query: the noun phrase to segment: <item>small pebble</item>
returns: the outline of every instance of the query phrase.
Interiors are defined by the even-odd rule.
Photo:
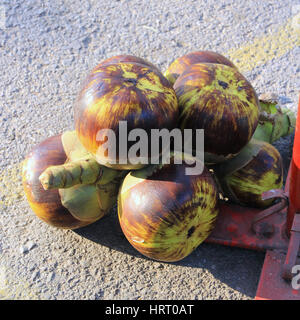
[[[25,244],[27,245],[22,245],[20,248],[20,253],[25,254],[27,253],[35,247],[36,247],[36,245],[33,241],[29,241]]]
[[[31,279],[33,280],[31,281],[34,281],[39,277],[40,273],[39,271],[35,271],[32,275]]]
[[[28,251],[29,251],[35,247],[36,245],[33,241],[29,241],[26,246],[27,246]]]
[[[52,272],[48,274],[47,278],[47,282],[52,282],[50,281],[54,280],[55,276],[55,272]]]
[[[23,244],[20,248],[20,253],[24,254],[28,252],[28,248],[25,246]]]

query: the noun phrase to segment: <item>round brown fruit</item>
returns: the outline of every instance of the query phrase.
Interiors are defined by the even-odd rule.
[[[114,56],[107,59],[103,61],[98,64],[95,69],[96,69],[102,66],[105,66],[122,62],[123,63],[135,63],[143,65],[149,67],[154,70],[160,73],[162,72],[154,65],[148,61],[142,58],[136,56],[130,55],[117,55],[119,56]]]
[[[186,175],[185,169],[190,166],[185,163],[175,165],[172,157],[170,164],[158,165],[152,165],[137,171],[130,172],[125,178],[119,192],[118,205],[118,214],[121,227],[126,237],[133,247],[146,256],[156,260],[172,262],[181,260],[187,256],[207,238],[213,229],[218,212],[218,193],[214,180],[209,171],[205,168],[201,175]]]
[[[259,111],[259,103],[255,90],[245,77],[234,68],[219,64],[205,63],[190,65],[186,70],[175,82],[174,87],[179,103],[179,125],[181,129],[193,129],[193,134],[198,129],[204,129],[204,140],[205,162],[209,164],[221,162],[234,157],[249,142],[253,135],[258,123]]]
[[[166,78],[159,72],[149,67],[136,63],[124,63],[119,63],[96,67],[88,76],[83,87],[80,92],[74,108],[75,122],[75,126],[79,139],[85,148],[94,155],[99,163],[115,169],[124,170],[138,169],[146,165],[141,163],[137,164],[130,162],[126,155],[122,157],[123,153],[116,149],[116,162],[114,165],[107,154],[107,143],[98,136],[100,130],[112,130],[116,137],[116,146],[118,147],[121,138],[128,138],[119,136],[120,121],[126,121],[127,131],[138,128],[145,130],[148,137],[148,153],[150,159],[151,141],[151,129],[160,129],[164,128],[171,130],[176,127],[178,119],[178,103],[174,90]],[[137,142],[128,141],[126,152]],[[120,156],[123,161],[119,161]]]
[[[31,208],[40,219],[52,226],[61,228],[74,229],[85,226],[92,222],[86,221],[81,221],[72,216],[72,215],[62,204],[60,195],[58,189],[49,190],[45,190],[39,180],[39,177],[44,170],[50,166],[63,164],[68,159],[63,147],[60,134],[46,139],[35,147],[26,158],[23,165],[23,171],[22,176],[24,191]]]
[[[266,200],[262,200],[262,193],[274,189],[281,189],[283,186],[283,167],[281,155],[275,147],[268,143],[252,139],[250,143],[241,151],[237,157],[221,164],[216,169],[216,174],[225,195],[230,200],[238,204],[246,206],[263,208],[269,206],[273,203],[274,199]]]
[[[166,77],[172,85],[173,85],[179,76],[191,65],[198,63],[213,63],[226,65],[231,67],[236,68],[234,64],[224,56],[218,53],[211,51],[195,51],[197,52],[192,52],[178,58],[173,62],[171,64],[165,73]]]

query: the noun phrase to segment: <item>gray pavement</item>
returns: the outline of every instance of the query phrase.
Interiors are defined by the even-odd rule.
[[[12,0],[0,2],[0,65],[1,69],[0,110],[0,299],[253,299],[256,289],[265,253],[213,245],[204,243],[182,262],[168,264],[152,261],[142,256],[133,249],[121,233],[115,210],[107,217],[87,227],[75,231],[55,229],[42,222],[33,214],[23,194],[20,171],[22,161],[33,146],[47,137],[73,128],[73,104],[81,83],[90,69],[103,59],[116,54],[129,53],[148,59],[164,71],[175,58],[194,50],[213,50],[230,57],[252,83],[258,93],[269,91],[279,94],[282,103],[294,110],[297,105],[300,81],[300,40],[298,19],[300,12],[300,1],[292,0],[254,1],[250,0],[228,1],[169,1],[162,0],[146,1],[131,0],[69,1]],[[277,143],[287,163],[291,153],[291,136]]]

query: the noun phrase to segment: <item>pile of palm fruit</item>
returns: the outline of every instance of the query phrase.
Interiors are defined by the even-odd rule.
[[[117,202],[120,226],[130,244],[145,256],[162,261],[177,261],[186,257],[207,238],[213,229],[219,212],[219,205],[224,199],[243,206],[266,208],[272,204],[272,200],[262,200],[261,195],[266,190],[282,188],[283,180],[282,160],[280,154],[271,143],[293,131],[296,117],[288,110],[283,110],[271,96],[259,100],[253,87],[232,62],[218,53],[207,51],[200,51],[188,54],[175,60],[163,75],[159,69],[151,63],[141,58],[129,55],[116,56],[103,61],[90,72],[84,82],[74,105],[75,130],[51,137],[37,145],[25,159],[23,167],[23,184],[26,196],[32,209],[39,218],[54,227],[72,229],[86,226],[106,216]],[[191,166],[192,154],[172,150],[169,163],[160,162],[152,164],[131,161],[119,149],[127,151],[135,144],[132,139],[121,144],[123,137],[118,134],[121,124],[126,123],[128,132],[136,128],[141,128],[148,134],[146,148],[152,147],[150,130],[181,129],[204,130],[204,159],[202,174],[187,175],[185,170]],[[119,147],[114,155],[117,160],[115,164],[105,150],[105,143],[97,135],[106,132],[114,132]]]

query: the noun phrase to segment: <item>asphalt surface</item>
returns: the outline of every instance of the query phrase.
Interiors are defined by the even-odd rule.
[[[177,263],[162,263],[153,261],[142,256],[133,249],[122,234],[114,210],[111,215],[87,227],[74,231],[53,228],[39,220],[29,208],[22,189],[20,169],[25,156],[33,146],[48,137],[73,128],[73,104],[81,83],[90,69],[103,59],[118,54],[130,53],[147,59],[164,71],[175,58],[194,50],[212,50],[223,54],[232,60],[252,83],[259,94],[266,91],[274,92],[280,96],[280,103],[296,111],[300,81],[300,30],[299,23],[300,1],[292,0],[255,1],[251,0],[235,1],[191,1],[141,1],[135,0],[67,1],[17,1],[0,2],[0,61],[1,75],[0,98],[0,257],[0,299],[234,299],[253,299],[255,294],[265,253],[213,245],[204,243],[185,259]],[[287,165],[290,158],[292,137],[277,142]]]

